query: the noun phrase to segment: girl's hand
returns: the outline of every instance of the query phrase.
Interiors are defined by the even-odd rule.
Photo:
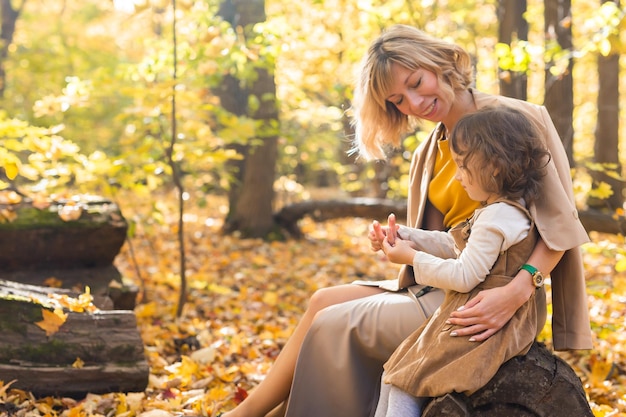
[[[371,226],[368,234],[368,238],[370,241],[370,249],[375,252],[382,249],[382,243],[386,236],[387,232],[386,228],[383,228],[378,221],[374,220]]]
[[[395,243],[397,238],[397,231],[399,227],[396,223],[396,219],[395,214],[391,213],[388,217],[388,230],[387,237],[388,241],[392,246],[396,244]]]
[[[389,238],[393,245],[397,238],[397,231],[399,227],[396,223],[395,214],[390,214],[388,218],[389,224],[388,226],[384,227],[376,220],[373,221],[368,234],[368,238],[370,241],[370,247],[372,251],[378,251],[382,249],[383,241],[387,238]]]
[[[383,250],[389,260],[390,261],[397,264],[412,265],[416,250],[412,248],[411,242],[400,239],[396,239],[395,244],[391,245],[389,236],[383,240]]]

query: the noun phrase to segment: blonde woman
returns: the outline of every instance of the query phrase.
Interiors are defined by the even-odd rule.
[[[387,146],[399,146],[401,138],[422,119],[439,123],[414,154],[410,174],[407,226],[432,230],[446,230],[468,218],[478,206],[454,179],[455,167],[449,152],[447,135],[461,117],[487,106],[507,106],[517,108],[537,126],[541,139],[551,155],[540,195],[528,208],[541,236],[526,262],[542,274],[551,274],[553,301],[553,336],[555,349],[590,349],[591,341],[580,245],[589,240],[575,209],[568,162],[563,146],[545,108],[518,100],[485,94],[473,89],[471,60],[466,51],[455,45],[432,37],[413,27],[399,25],[390,28],[373,42],[364,58],[353,104],[356,148],[364,158],[384,158]],[[270,410],[292,417],[373,416],[377,404],[383,365],[403,340],[421,326],[443,301],[443,290],[426,290],[415,282],[411,266],[401,270],[398,280],[374,286],[350,284],[318,290],[312,297],[304,316],[265,379],[239,406],[224,415],[252,417],[269,415]],[[460,328],[452,336],[484,341],[501,329],[537,290],[530,272],[522,269],[507,286],[481,291],[448,319]],[[380,250],[389,229],[375,222],[368,236],[373,250]],[[546,319],[545,315],[537,317],[537,328],[541,329]]]

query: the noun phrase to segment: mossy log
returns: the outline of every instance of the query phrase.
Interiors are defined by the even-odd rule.
[[[59,202],[42,209],[35,207],[31,202],[22,202],[18,204],[1,204],[0,209],[6,220],[0,223],[0,269],[5,270],[15,270],[52,268],[86,268],[110,265],[124,243],[128,226],[117,205],[106,199],[87,197],[69,206],[67,202]],[[62,214],[65,207],[76,207],[76,218],[69,219]]]
[[[149,369],[144,353],[143,342],[138,331],[134,312],[127,310],[101,310],[77,312],[61,307],[67,319],[54,331],[46,330],[43,310],[52,311],[59,306],[59,295],[71,297],[71,292],[64,290],[56,290],[0,280],[0,380],[6,383],[13,381],[12,387],[28,391],[37,396],[56,395],[74,397],[82,397],[88,393],[127,392],[144,391],[148,383]]]
[[[92,294],[111,297],[116,309],[134,309],[138,288],[125,282],[113,262],[125,242],[128,225],[118,206],[109,200],[91,196],[84,196],[77,200],[56,202],[44,208],[35,207],[32,202],[22,201],[16,204],[0,204],[0,237],[0,279],[41,286],[46,285],[47,280],[54,278],[56,283],[67,289],[90,287]],[[63,215],[68,206],[73,211],[68,215]]]
[[[491,381],[471,396],[455,393],[434,399],[425,408],[422,417],[569,417],[594,417],[587,400],[585,392],[579,378],[567,363],[547,350],[543,344],[534,343],[527,355],[514,358],[505,363]]]

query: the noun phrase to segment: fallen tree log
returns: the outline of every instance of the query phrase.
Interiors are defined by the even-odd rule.
[[[495,376],[482,388],[471,396],[455,393],[434,399],[425,408],[422,417],[548,417],[593,417],[580,379],[566,362],[554,355],[542,344],[534,343],[527,355],[514,358],[503,364]]]
[[[23,201],[17,204],[0,204],[0,212],[7,220],[0,222],[0,266],[4,271],[11,270],[36,269],[54,267],[58,268],[97,267],[110,265],[125,241],[128,225],[117,205],[108,200],[95,197],[85,197],[77,202],[59,202],[44,208],[36,208],[31,201]],[[63,209],[71,206],[74,213],[72,218],[63,215]]]
[[[316,221],[322,221],[339,218],[350,217],[360,217],[385,222],[389,213],[395,213],[399,222],[404,222],[407,214],[407,201],[371,198],[351,198],[338,200],[308,200],[283,206],[274,216],[276,222],[295,238],[303,237],[297,222],[308,216]],[[583,225],[588,232],[593,231],[612,234],[626,234],[626,217],[616,218],[613,213],[596,209],[579,210],[579,216]]]
[[[385,220],[390,213],[395,213],[399,220],[406,219],[407,203],[388,199],[366,198],[350,198],[352,199],[330,200],[308,200],[284,206],[274,217],[276,222],[293,236],[297,238],[303,236],[297,223],[302,219],[307,216],[316,221],[323,221],[337,218],[350,217],[358,217]]]
[[[12,387],[28,391],[37,396],[57,395],[73,397],[82,397],[88,393],[129,392],[144,391],[148,383],[149,367],[144,355],[144,346],[138,330],[134,312],[126,310],[101,310],[88,307],[88,300],[76,298],[70,291],[39,287],[1,280],[0,293],[0,379],[6,383],[13,381]]]
[[[92,294],[111,298],[116,309],[133,309],[138,291],[137,287],[124,281],[113,262],[125,241],[128,225],[118,206],[109,200],[94,196],[84,196],[68,201],[57,201],[44,207],[36,206],[32,201],[24,200],[12,204],[0,203],[0,279],[45,287],[50,280],[57,286],[68,289],[90,287]]]

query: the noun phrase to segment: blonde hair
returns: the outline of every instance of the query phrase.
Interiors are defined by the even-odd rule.
[[[382,33],[371,45],[362,61],[352,103],[352,122],[355,132],[353,151],[368,159],[384,159],[386,146],[398,147],[402,136],[409,132],[417,126],[418,119],[403,114],[391,103],[386,100],[392,81],[392,67],[394,63],[412,71],[421,68],[433,72],[437,76],[442,92],[452,100],[459,90],[466,90],[472,83],[472,66],[469,54],[461,47],[433,37],[413,27],[404,25],[395,25]]]

